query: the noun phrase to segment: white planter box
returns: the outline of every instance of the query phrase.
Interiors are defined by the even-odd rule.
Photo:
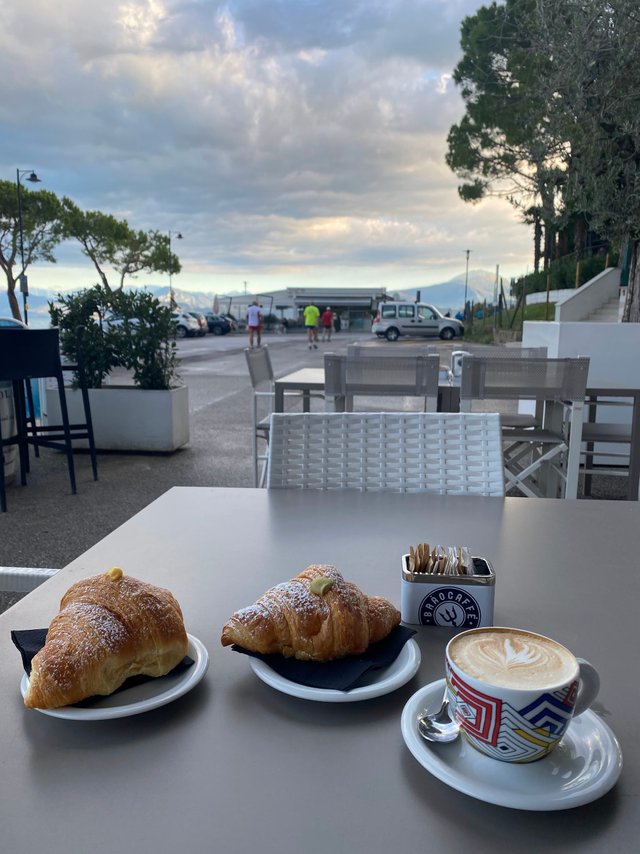
[[[170,452],[189,442],[189,400],[188,387],[184,386],[168,390],[144,390],[129,386],[107,386],[100,389],[90,389],[89,394],[96,449],[103,450]],[[84,417],[81,394],[78,390],[67,388],[66,392],[70,423],[83,423]],[[61,424],[59,399],[57,389],[46,389],[47,419],[49,423]],[[87,447],[87,441],[78,441],[74,446]]]

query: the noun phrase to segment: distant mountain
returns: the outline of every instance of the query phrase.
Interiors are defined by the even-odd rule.
[[[30,288],[28,302],[29,322],[31,326],[38,328],[45,328],[49,326],[49,301],[56,301],[59,291],[55,290],[35,288]],[[216,294],[212,292],[189,292],[173,287],[174,298],[180,307],[188,311],[212,311]],[[169,304],[169,286],[149,286],[145,288],[163,303]],[[8,303],[0,298],[0,316],[10,316]],[[19,303],[22,308],[22,297],[19,295]],[[221,303],[220,309],[224,308],[224,303],[220,297]]]
[[[445,282],[394,292],[389,291],[389,295],[399,299],[414,301],[418,292],[422,301],[430,303],[443,311],[450,310],[454,313],[464,305],[465,285],[465,274],[463,273]],[[217,297],[220,312],[227,311],[229,298],[243,295],[242,291],[234,291],[223,295],[212,292],[192,292],[173,287],[174,297],[180,308],[189,311],[212,311]],[[29,321],[33,327],[47,327],[49,323],[48,303],[55,300],[58,294],[58,290],[32,288],[29,297]],[[468,273],[467,299],[481,302],[485,299],[489,302],[493,301],[494,296],[495,276],[487,271],[473,270]],[[150,285],[145,288],[163,303],[169,304],[169,285]],[[0,316],[6,316],[10,314],[7,302],[0,299]]]
[[[221,299],[220,295],[210,292],[190,292],[174,287],[173,289],[174,299],[180,308],[187,311],[212,311],[215,298]],[[160,302],[169,304],[170,296],[170,291],[168,286],[157,286],[151,285],[144,288],[158,298]]]
[[[449,310],[456,311],[463,308],[465,296],[465,274],[461,274],[444,283],[429,285],[414,289],[400,291],[401,298],[413,301],[419,292],[421,301],[429,303],[444,311]],[[467,300],[494,302],[495,275],[481,270],[469,271],[467,286]]]

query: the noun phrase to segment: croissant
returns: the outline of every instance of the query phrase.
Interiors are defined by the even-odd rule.
[[[370,643],[384,639],[400,621],[400,612],[386,599],[379,596],[367,596],[353,583],[346,581],[333,565],[311,565],[293,579],[271,588],[254,604],[235,613],[223,627],[221,639],[223,647],[234,643],[250,651],[265,654],[276,653],[302,660],[326,661],[363,653]]]
[[[172,670],[187,653],[188,641],[179,604],[169,591],[124,575],[120,568],[114,567],[105,573],[82,580],[71,586],[61,600],[59,612],[50,624],[44,647],[33,657],[29,685],[23,702],[30,708],[50,709],[72,704],[92,696],[112,694],[128,677],[137,675],[162,676]]]

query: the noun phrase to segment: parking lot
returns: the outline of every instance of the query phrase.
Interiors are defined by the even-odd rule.
[[[40,459],[33,459],[27,487],[11,486],[7,490],[8,512],[0,515],[0,564],[7,566],[39,566],[62,567],[171,487],[177,485],[214,486],[252,486],[251,435],[251,390],[244,352],[247,342],[246,334],[233,334],[182,339],[178,344],[181,377],[190,392],[190,444],[173,454],[138,454],[104,453],[99,455],[99,481],[93,482],[88,454],[75,454],[79,493],[70,495],[65,456],[43,448]],[[282,374],[301,367],[322,365],[324,351],[345,352],[348,344],[357,341],[382,347],[397,346],[373,339],[370,333],[341,333],[334,336],[332,341],[310,351],[303,333],[266,335],[263,342],[269,345],[275,374]],[[212,541],[211,559],[215,561],[215,538],[241,535],[251,520],[238,520],[238,531],[217,531],[213,519],[210,529],[201,533]],[[452,345],[438,341],[444,353],[452,349]],[[112,563],[117,564],[121,558],[114,554]]]
[[[65,456],[43,449],[40,459],[33,459],[27,487],[13,486],[7,490],[8,513],[0,515],[0,565],[62,567],[170,488],[177,485],[249,487],[253,485],[251,450],[251,388],[244,353],[246,334],[234,334],[185,339],[178,343],[182,380],[190,389],[190,443],[173,454],[104,453],[99,455],[99,481],[93,482],[88,454],[76,454],[78,495],[70,495]],[[393,344],[373,338],[370,333],[335,333],[332,341],[310,351],[304,334],[295,333],[266,335],[264,341],[269,347],[276,376],[303,367],[322,365],[324,351],[345,352],[348,344],[356,341],[380,348],[414,347],[423,341],[405,341]],[[201,536],[211,539],[211,560],[215,561],[215,542],[218,537],[242,537],[252,521],[239,518],[236,531],[218,530],[214,519]],[[432,341],[441,353],[441,366],[449,367],[451,350],[460,348],[460,342]],[[594,497],[616,497],[617,482],[609,495],[606,483],[594,490]],[[122,557],[113,554],[113,564],[118,564]],[[176,539],[183,534],[176,528]]]

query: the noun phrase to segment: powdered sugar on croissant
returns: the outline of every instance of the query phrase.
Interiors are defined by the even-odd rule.
[[[400,612],[385,597],[364,595],[357,585],[345,580],[334,565],[312,565],[291,580],[277,585],[269,590],[254,604],[235,613],[223,628],[221,641],[224,646],[234,643],[248,650],[264,654],[277,653],[302,660],[325,661],[363,653],[369,645],[386,637],[400,621]],[[325,578],[332,583],[328,585],[320,583],[320,587],[330,587],[323,593],[317,593],[318,582],[312,586],[314,580]]]
[[[188,641],[179,604],[169,591],[124,575],[120,568],[114,567],[106,573],[79,581],[68,590],[62,599],[59,612],[50,625],[45,644],[33,659],[28,689],[24,698],[25,706],[46,709],[69,705],[91,696],[112,694],[128,677],[137,675],[162,676],[172,670],[187,653]]]

